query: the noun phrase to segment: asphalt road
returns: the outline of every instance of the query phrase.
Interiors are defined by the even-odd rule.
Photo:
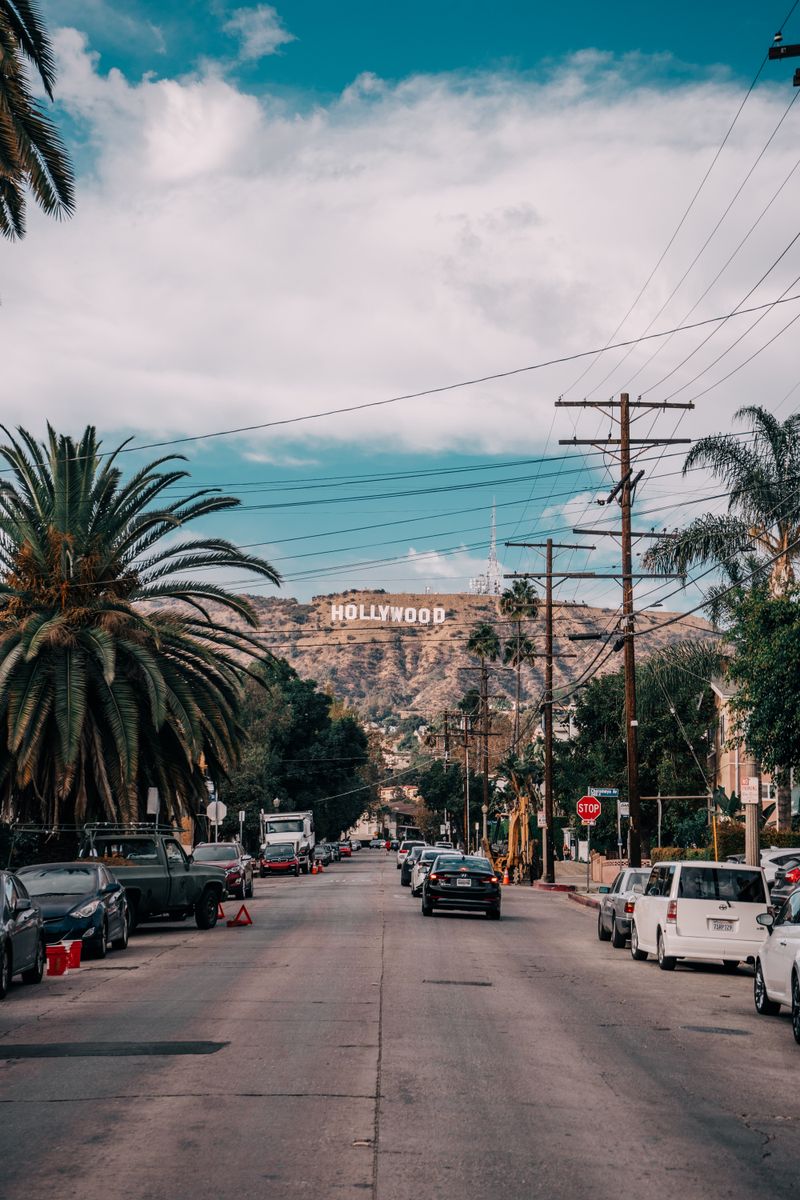
[[[146,929],[122,952],[37,988],[16,985],[0,1009],[0,1192],[5,1200],[142,1200],[158,1197],[197,1200],[372,1196],[382,1200],[469,1200],[491,1196],[564,1198],[680,1195],[690,1200],[796,1196],[799,1187],[800,1049],[794,1045],[788,1020],[755,1017],[748,972],[731,978],[715,968],[680,968],[670,975],[595,940],[595,915],[556,895],[506,888],[502,922],[448,914],[425,920],[383,852],[364,851],[319,877],[257,882],[251,928],[198,932],[191,924]]]

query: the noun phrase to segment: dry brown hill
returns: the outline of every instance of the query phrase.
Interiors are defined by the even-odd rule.
[[[457,702],[469,686],[478,682],[475,660],[466,653],[466,641],[472,626],[479,621],[493,621],[502,637],[511,636],[511,626],[500,618],[497,598],[464,594],[389,594],[379,591],[352,591],[334,595],[317,596],[307,605],[290,598],[249,596],[261,619],[261,636],[266,646],[288,661],[302,677],[330,685],[335,694],[363,712],[373,715],[407,712],[431,715]],[[555,653],[578,657],[556,659],[555,680],[557,686],[573,681],[597,653],[601,643],[568,641],[569,633],[612,630],[616,625],[616,615],[611,610],[581,606],[557,606],[555,617]],[[659,608],[637,617],[637,629],[643,632],[636,647],[643,655],[681,639],[701,637],[711,631],[707,622],[688,616],[662,630],[657,627],[673,614]],[[523,700],[532,702],[542,691],[544,660],[523,671]],[[514,671],[501,668],[494,671],[492,691],[514,697]],[[541,616],[527,628],[538,645],[544,648],[544,624]],[[620,655],[612,655],[606,669],[614,669],[622,663]]]

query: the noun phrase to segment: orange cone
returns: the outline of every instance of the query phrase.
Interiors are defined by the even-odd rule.
[[[502,882],[503,885],[509,885],[510,881],[508,868],[506,865],[504,872]]]
[[[318,874],[318,868],[316,862],[313,862],[311,868],[310,875],[314,875]]]
[[[323,873],[324,868],[323,865],[322,861],[317,862],[317,867],[318,873]]]

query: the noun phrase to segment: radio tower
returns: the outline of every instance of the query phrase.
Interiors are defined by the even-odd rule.
[[[496,505],[493,499],[491,526],[490,548],[486,571],[470,580],[469,588],[470,594],[483,595],[499,595],[502,590],[502,575],[496,552]]]

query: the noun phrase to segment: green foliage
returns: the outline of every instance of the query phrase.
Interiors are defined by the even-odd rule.
[[[204,490],[165,500],[163,494],[188,477],[173,455],[146,465],[125,482],[117,462],[122,447],[103,455],[91,426],[78,443],[49,429],[48,441],[39,445],[25,430],[0,448],[8,469],[0,487],[0,806],[6,816],[53,825],[90,819],[137,819],[148,787],[158,787],[165,817],[193,811],[199,798],[205,798],[203,761],[214,779],[222,778],[237,760],[241,732],[237,715],[243,683],[263,649],[253,636],[230,627],[229,612],[253,628],[258,622],[247,601],[193,575],[209,568],[246,569],[277,583],[274,568],[221,538],[186,539],[175,534],[190,522],[236,506],[238,501]]]
[[[651,848],[650,859],[653,864],[664,861],[686,860],[703,861],[713,861],[713,849],[709,847],[696,847],[682,848],[678,846],[664,846]]]
[[[240,764],[219,792],[229,811],[223,832],[234,833],[238,828],[237,813],[240,808],[246,812],[245,823],[249,844],[256,845],[260,810],[275,813],[274,799],[279,799],[281,811],[313,810],[318,839],[336,838],[353,824],[375,798],[375,791],[370,785],[378,778],[378,766],[371,757],[368,736],[355,716],[348,713],[333,715],[334,701],[312,681],[302,680],[286,662],[276,661],[267,669],[267,687],[248,684],[242,716],[246,734]]]
[[[51,41],[34,0],[0,0],[0,186],[0,233],[10,239],[23,237],[25,232],[26,191],[30,191],[44,212],[57,217],[70,216],[74,208],[74,174],[64,147],[55,125],[46,114],[44,106],[31,90],[28,66],[33,67],[48,98],[52,100],[55,81],[55,65]]]
[[[738,691],[731,701],[731,711],[737,716],[748,746],[764,770],[783,776],[790,768],[800,766],[800,706],[797,702],[800,684],[800,610],[794,595],[770,600],[757,596],[750,596],[740,604],[731,636],[736,652],[729,668],[729,678],[738,685]]]
[[[451,763],[446,767],[443,761],[436,759],[418,774],[414,780],[426,808],[432,815],[431,827],[438,834],[438,826],[444,822],[449,814],[454,831],[458,831],[458,837],[463,833],[464,809],[464,778],[463,765],[459,762]],[[479,809],[482,792],[482,776],[469,769],[469,787],[471,802],[471,820],[480,819]]]

